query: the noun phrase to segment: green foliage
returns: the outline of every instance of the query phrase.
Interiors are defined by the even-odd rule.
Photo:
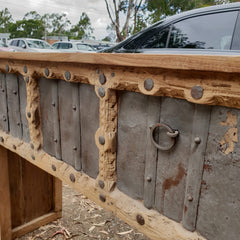
[[[6,7],[4,10],[0,11],[0,32],[3,33],[8,33],[9,29],[9,26],[12,22],[13,21],[12,16],[8,9]]]

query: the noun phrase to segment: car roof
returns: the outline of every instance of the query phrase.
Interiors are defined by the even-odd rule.
[[[45,40],[32,38],[13,38],[12,40],[11,38],[11,42],[13,40],[31,40],[38,41],[42,41],[47,42]]]

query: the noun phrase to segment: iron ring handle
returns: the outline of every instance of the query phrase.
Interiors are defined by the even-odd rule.
[[[151,129],[150,135],[151,135],[152,144],[153,142],[154,146],[163,151],[165,151],[169,150],[175,145],[176,139],[176,138],[179,134],[180,133],[176,130],[173,130],[171,127],[166,124],[160,123],[158,123],[149,129]],[[168,135],[171,139],[171,143],[170,145],[165,147],[160,145],[155,141],[153,136],[154,132],[155,129],[159,127],[165,127],[163,128],[167,129],[167,137]]]

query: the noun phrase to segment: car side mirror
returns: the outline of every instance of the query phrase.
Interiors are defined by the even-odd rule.
[[[23,43],[22,48],[26,49],[26,45],[24,44]]]

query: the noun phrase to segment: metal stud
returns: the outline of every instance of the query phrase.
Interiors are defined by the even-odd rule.
[[[104,136],[100,135],[102,136],[99,136],[99,142],[102,146],[103,145],[105,144],[105,140]]]
[[[104,74],[102,74],[104,73],[100,74],[99,79],[99,81],[102,85],[106,83],[106,78]]]
[[[13,90],[13,94],[17,95],[17,91],[15,90]]]
[[[146,178],[147,182],[151,182],[152,180],[153,179],[149,176]]]
[[[52,164],[52,170],[55,171],[56,171],[56,166]]]
[[[113,71],[111,74],[112,77],[115,77],[115,73]]]
[[[56,104],[55,103],[55,102],[53,102],[51,103],[54,108]]]
[[[3,89],[0,90],[4,93],[6,91]]]
[[[56,143],[59,141],[55,138],[54,141]]]
[[[46,74],[44,75],[48,77],[50,73],[48,68],[45,68],[44,73]]]
[[[24,73],[27,73],[27,67],[25,65],[23,69]]]
[[[77,108],[74,104],[72,108],[75,112],[77,109]]]
[[[6,116],[3,116],[3,121],[6,122],[7,120]]]
[[[201,99],[203,95],[204,90],[203,89],[200,85],[195,85],[197,86],[192,87],[191,92],[191,96],[195,99]]]
[[[14,145],[12,146],[15,151],[16,149],[16,145]]]
[[[5,68],[7,73],[8,72],[9,72],[10,69],[8,65],[7,64]]]
[[[70,80],[71,79],[71,75],[69,71],[66,71],[65,74],[65,78],[66,80]]]
[[[69,177],[72,182],[75,182],[75,178],[74,174],[71,173]]]
[[[31,155],[31,157],[34,161],[35,160],[35,156],[33,155]]]
[[[188,201],[191,201],[189,202],[193,201],[193,197],[190,195],[187,196]]]
[[[146,79],[144,82],[144,88],[148,91],[152,90],[152,89],[154,85],[154,83],[152,79]]]
[[[140,215],[138,214],[136,217],[137,222],[141,225],[144,225],[145,223],[145,222],[144,218]]]
[[[201,142],[201,138],[199,137],[195,137],[194,141],[196,144],[200,144]]]
[[[2,137],[0,137],[0,142],[4,143],[2,142],[4,142],[4,138]]]
[[[29,77],[26,77],[25,80],[28,84],[29,82]]]
[[[29,112],[27,112],[28,119],[29,118],[31,117],[31,113]]]
[[[105,186],[104,181],[100,180],[99,179],[98,184],[100,187],[101,188],[103,189]]]
[[[105,95],[105,89],[103,87],[99,87],[98,92],[98,93],[100,97],[104,97]]]
[[[17,122],[17,126],[20,126],[20,122]]]
[[[75,147],[74,145],[73,150],[76,151],[77,149],[76,145]]]
[[[104,201],[105,203],[106,199],[105,195],[101,194],[100,193],[99,198],[103,203]]]

